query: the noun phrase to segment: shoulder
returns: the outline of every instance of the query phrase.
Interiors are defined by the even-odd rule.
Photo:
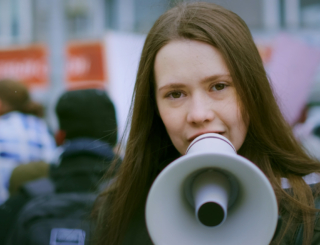
[[[22,209],[28,202],[30,200],[27,195],[21,194],[17,194],[10,198],[3,204],[0,207],[0,244],[5,244],[9,234],[15,223],[19,213]]]
[[[313,240],[318,242],[319,244],[320,242],[320,212],[318,212],[316,216],[314,232],[314,238]],[[320,211],[320,195],[318,195],[315,199],[315,208],[319,209]]]
[[[151,239],[147,230],[145,219],[144,206],[139,208],[129,224],[124,240],[122,245],[131,245],[135,244],[146,245],[153,245]]]
[[[20,121],[24,114],[14,111],[12,112],[10,112],[0,116],[0,123],[2,127],[6,126],[10,126],[13,124],[11,123],[16,123]]]
[[[280,244],[283,245],[287,244],[302,245],[303,241],[304,225],[302,224],[297,224],[292,227],[287,231]],[[314,198],[314,204],[315,208],[320,210],[320,185],[318,175],[314,173],[304,177],[305,182],[309,185],[312,191]],[[311,245],[315,245],[320,244],[320,212],[316,212],[314,219],[315,223],[314,224],[314,228],[313,237]],[[286,179],[282,179],[282,186],[284,190],[290,193],[291,188],[289,183]],[[282,225],[285,223],[281,222],[277,224],[280,225],[279,229],[283,229]],[[287,218],[285,212],[283,217],[280,218],[280,221]],[[271,243],[274,244],[276,243]]]
[[[314,232],[312,241],[311,245],[315,245],[320,244],[320,212],[318,211],[315,216]],[[309,185],[315,196],[314,201],[315,208],[320,210],[320,183],[315,183]],[[300,225],[296,233],[296,243],[294,243],[298,245],[302,244],[303,236],[303,225]]]

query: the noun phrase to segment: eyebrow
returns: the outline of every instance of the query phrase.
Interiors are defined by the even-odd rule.
[[[218,80],[222,78],[231,78],[230,74],[220,74],[216,75],[210,76],[203,78],[200,83],[206,83],[211,81]],[[178,83],[172,82],[174,83],[170,83],[159,88],[158,91],[160,91],[164,89],[174,89],[186,87],[186,85],[182,83]]]

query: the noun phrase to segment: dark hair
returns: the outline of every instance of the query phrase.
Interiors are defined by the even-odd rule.
[[[26,86],[20,82],[8,79],[0,80],[0,99],[6,106],[6,110],[1,112],[3,114],[13,111],[18,111],[23,113],[35,115],[35,116],[42,117],[44,113],[43,107],[42,105],[31,100],[28,90]]]
[[[84,90],[66,91],[59,99],[56,106],[56,113],[58,118],[60,129],[65,131],[67,140],[81,137],[89,137],[95,139],[99,139],[108,143],[112,146],[115,146],[117,142],[117,125],[115,109],[112,102],[104,90],[92,89],[88,89]]]
[[[275,99],[259,54],[247,25],[238,15],[215,4],[202,2],[196,3],[182,4],[169,10],[157,20],[147,36],[142,53],[134,91],[133,105],[131,109],[131,128],[123,161],[114,186],[101,195],[98,217],[98,244],[120,244],[131,218],[139,206],[144,204],[149,188],[159,172],[169,161],[163,161],[175,155],[175,150],[166,131],[157,111],[155,96],[154,61],[159,50],[172,40],[186,39],[200,41],[213,46],[219,50],[225,61],[235,86],[242,110],[243,117],[250,119],[247,136],[238,153],[256,164],[265,174],[269,179],[275,191],[280,207],[280,214],[288,214],[284,222],[285,227],[277,242],[282,239],[287,230],[299,221],[304,223],[304,244],[310,244],[313,233],[314,208],[313,197],[310,187],[303,181],[302,176],[320,171],[319,163],[309,157],[297,143],[289,126],[283,118]],[[286,193],[281,187],[281,177],[287,177],[292,187],[292,196]]]

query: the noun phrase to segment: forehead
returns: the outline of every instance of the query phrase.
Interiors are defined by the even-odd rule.
[[[229,71],[221,54],[218,49],[206,43],[192,40],[175,40],[170,42],[160,49],[156,56],[154,68],[155,75],[157,86],[161,83],[172,82],[179,82],[187,80],[197,80],[216,75],[229,75]]]

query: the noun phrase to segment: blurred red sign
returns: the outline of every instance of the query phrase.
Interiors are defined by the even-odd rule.
[[[258,43],[257,47],[260,55],[264,64],[268,64],[272,56],[272,54],[273,50],[271,45],[264,45],[260,44],[260,46]]]
[[[29,87],[37,86],[38,87],[43,87],[47,86],[48,81],[48,77],[47,54],[46,49],[42,46],[30,46],[32,47],[20,48],[18,49],[0,50],[0,78],[9,78],[19,80],[25,83]]]
[[[100,43],[73,43],[68,45],[67,54],[67,79],[70,83],[86,81],[105,81],[104,67],[103,48]]]
[[[48,86],[49,77],[48,64],[48,52],[44,46],[28,46],[30,47],[16,49],[0,50],[0,78],[9,78],[19,80],[27,85],[29,88],[40,87],[42,88]],[[66,50],[66,70],[67,86],[87,88],[103,86],[106,80],[105,69],[104,52],[103,45],[98,42],[93,42],[89,43],[69,43]]]

